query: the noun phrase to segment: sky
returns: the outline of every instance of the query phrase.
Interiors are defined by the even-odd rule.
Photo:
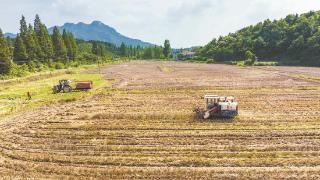
[[[0,0],[0,28],[5,32],[11,32],[16,33],[19,29],[19,22],[22,13],[29,22],[33,22],[35,14],[39,14],[42,21],[49,27],[56,25],[62,25],[67,22],[77,23],[79,22],[90,23],[95,20],[99,20],[108,25],[115,28],[117,31],[126,36],[161,45],[165,39],[169,39],[173,48],[177,48],[204,45],[214,38],[236,31],[246,26],[255,24],[266,19],[277,19],[282,18],[289,14],[296,13],[300,14],[313,10],[320,10],[320,0]]]

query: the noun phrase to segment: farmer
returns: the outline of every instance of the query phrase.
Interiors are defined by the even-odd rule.
[[[32,99],[32,95],[31,92],[28,91],[27,94],[27,99],[30,100]]]

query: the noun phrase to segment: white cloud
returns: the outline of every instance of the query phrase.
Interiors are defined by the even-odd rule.
[[[35,14],[38,13],[47,26],[60,25],[66,22],[78,22],[80,21],[88,23],[94,20],[99,20],[113,27],[123,34],[132,37],[159,44],[162,44],[165,38],[170,39],[174,47],[186,47],[196,45],[203,45],[215,37],[227,34],[248,25],[253,24],[268,18],[271,19],[280,18],[292,13],[302,13],[311,10],[316,10],[320,9],[320,0],[97,0],[93,1],[85,0],[22,0],[18,1],[6,0],[0,0],[0,6],[9,8],[3,8],[0,12],[0,26],[4,31],[17,32],[19,21],[21,14],[25,15],[29,21],[32,21]]]

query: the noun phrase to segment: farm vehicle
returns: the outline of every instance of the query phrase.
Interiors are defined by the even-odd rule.
[[[71,85],[71,81],[69,80],[60,80],[58,85],[53,86],[52,91],[53,89],[53,93],[57,93],[61,92],[61,91],[65,93],[69,93],[73,91],[86,91],[92,89],[93,82],[91,81],[75,81],[75,87],[74,89]]]
[[[227,97],[215,95],[206,95],[201,98],[205,101],[206,105],[206,109],[202,111],[199,107],[195,108],[194,112],[197,119],[203,119],[222,118],[233,118],[237,116],[238,114],[238,103],[235,99],[234,97]]]

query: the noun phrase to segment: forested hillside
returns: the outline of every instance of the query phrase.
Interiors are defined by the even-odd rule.
[[[288,15],[286,18],[272,21],[266,20],[257,24],[257,25],[246,27],[235,33],[231,33],[226,36],[214,39],[208,44],[198,50],[198,55],[213,59],[218,62],[244,60],[246,57],[246,52],[249,51],[253,52],[260,60],[267,60],[277,61],[283,64],[320,66],[320,11],[314,12],[313,11],[300,15]]]
[[[76,40],[71,32],[64,30],[60,31],[58,27],[54,27],[52,35],[50,35],[47,28],[44,23],[41,22],[40,17],[36,15],[33,25],[27,23],[23,15],[20,21],[20,31],[15,38],[5,36],[0,28],[0,78],[4,77],[3,75],[12,77],[17,76],[22,76],[29,72],[33,72],[51,69],[60,69],[74,66],[78,66],[82,64],[91,64],[127,58],[134,59],[165,59],[171,56],[171,49],[169,41],[165,41],[164,47],[158,46],[142,47],[138,46],[136,47],[128,46],[123,42],[119,48],[114,44],[98,41],[92,41]]]

